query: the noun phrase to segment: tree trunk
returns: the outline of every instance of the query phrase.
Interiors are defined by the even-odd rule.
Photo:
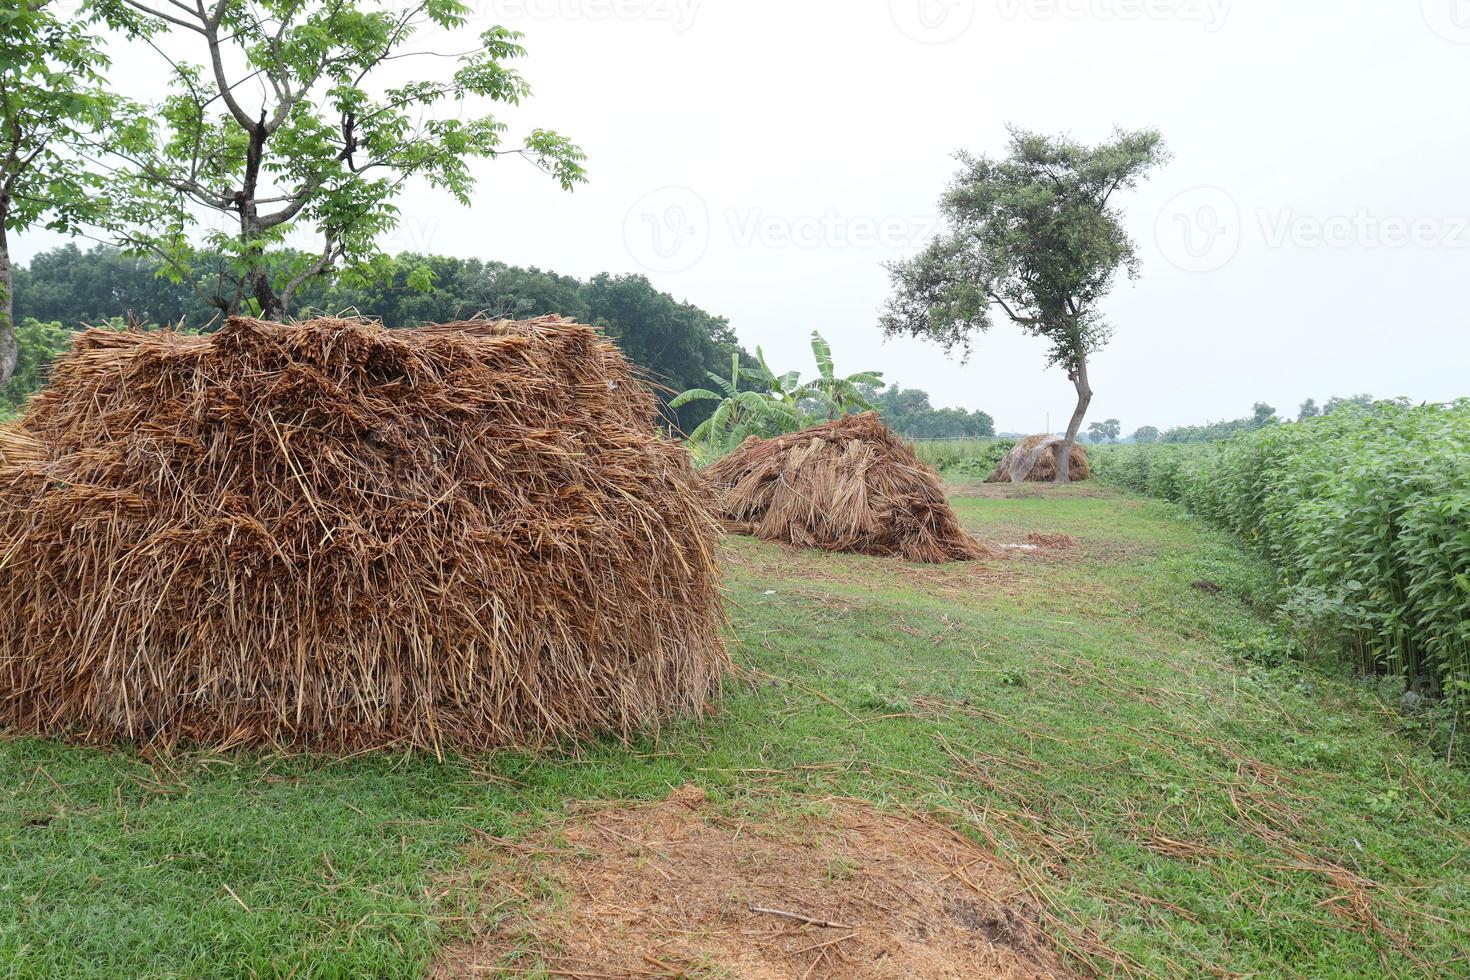
[[[1055,451],[1056,465],[1055,484],[1070,484],[1070,467],[1072,450],[1093,394],[1088,381],[1086,358],[1079,358],[1070,375],[1077,392],[1078,400],[1070,421],[1064,441]]]
[[[270,134],[266,127],[263,107],[260,120],[252,126],[246,126],[250,139],[241,190],[234,196],[241,215],[241,243],[248,250],[258,248],[257,244],[263,232],[256,200],[259,176],[263,162],[265,144]],[[261,252],[254,252],[248,276],[251,294],[257,303],[261,320],[280,321],[284,319],[285,309],[271,284],[269,273],[261,261]]]
[[[0,385],[4,385],[12,377],[18,362],[18,346],[13,319],[13,277],[4,222],[8,219],[8,201],[0,197]]]
[[[276,322],[283,321],[286,310],[273,290],[267,271],[262,267],[251,270],[252,292],[259,306],[261,319]]]

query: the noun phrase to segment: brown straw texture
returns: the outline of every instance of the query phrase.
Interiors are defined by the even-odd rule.
[[[769,439],[751,438],[703,471],[717,489],[719,511],[729,530],[805,547],[888,556],[926,563],[972,560],[989,554],[964,531],[946,498],[938,476],[873,413],[848,416],[804,431]]]
[[[1019,442],[1001,461],[987,479],[986,483],[1021,482],[1053,482],[1057,471],[1057,454],[1064,440],[1058,436],[1041,434],[1027,437]],[[1081,443],[1074,443],[1070,459],[1069,472],[1071,481],[1086,481],[1091,475],[1087,451]]]
[[[166,748],[181,740],[210,747],[288,746],[340,753],[395,746],[471,751],[609,732],[625,736],[708,706],[727,667],[715,553],[719,529],[685,449],[656,436],[654,401],[614,346],[587,327],[554,318],[391,331],[363,321],[324,319],[286,326],[235,317],[213,336],[92,330],[81,334],[11,434],[0,443],[0,727],[93,740],[128,739]],[[11,443],[45,450],[10,456]]]

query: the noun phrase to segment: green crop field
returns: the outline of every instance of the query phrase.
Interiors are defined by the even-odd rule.
[[[1413,691],[1444,695],[1450,711],[1470,706],[1470,455],[1463,450],[1470,426],[1470,400],[1451,405],[1410,407],[1381,403],[1369,411],[1350,409],[1300,424],[1274,425],[1224,442],[1200,446],[1165,445],[1105,450],[1097,454],[1099,474],[1114,482],[1182,505],[1252,545],[1282,577],[1280,599],[1301,645],[1348,651],[1364,673],[1385,673],[1405,679]]]
[[[1454,745],[1427,732],[1434,718],[1400,713],[1392,684],[1359,679],[1326,657],[1302,663],[1268,658],[1276,578],[1255,556],[1170,503],[1144,500],[1093,484],[986,494],[970,482],[955,489],[959,515],[983,541],[1017,543],[1033,532],[1072,536],[1076,548],[943,568],[806,552],[731,538],[724,551],[734,652],[748,676],[732,681],[718,713],[629,746],[606,741],[539,758],[512,752],[472,759],[390,754],[335,760],[280,755],[192,754],[149,760],[128,749],[79,748],[25,737],[0,741],[0,954],[9,976],[416,976],[475,919],[513,913],[514,903],[474,867],[470,845],[486,834],[516,838],[534,832],[574,800],[660,799],[687,782],[707,788],[716,807],[776,815],[817,808],[836,795],[933,814],[990,844],[1017,869],[1056,944],[1104,975],[1447,976],[1470,972],[1470,778]]]

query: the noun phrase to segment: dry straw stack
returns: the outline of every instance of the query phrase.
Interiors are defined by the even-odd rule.
[[[1022,440],[1005,456],[987,479],[988,483],[1052,482],[1055,478],[1057,469],[1056,453],[1064,440],[1056,435],[1034,435]],[[1091,476],[1086,450],[1081,444],[1074,444],[1070,459],[1069,473],[1071,481],[1085,481]]]
[[[42,452],[0,465],[0,725],[15,730],[170,745],[181,739],[210,746],[286,745],[341,752],[396,745],[471,750],[607,732],[628,734],[708,704],[727,666],[714,552],[719,530],[685,449],[656,437],[653,401],[614,346],[587,327],[555,319],[392,331],[362,321],[323,319],[287,327],[237,317],[212,336],[89,330],[64,357],[9,439]]]
[[[937,475],[873,413],[849,416],[803,431],[769,439],[752,438],[704,470],[719,496],[719,510],[729,530],[810,548],[902,557],[910,561],[933,563],[977,559],[988,553],[962,529],[946,498]]]

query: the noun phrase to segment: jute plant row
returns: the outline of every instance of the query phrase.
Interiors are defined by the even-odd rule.
[[[1094,461],[1101,476],[1146,494],[1171,500],[1242,537],[1277,566],[1288,589],[1285,609],[1317,636],[1328,635],[1353,654],[1364,671],[1402,675],[1412,688],[1442,691],[1462,712],[1470,703],[1470,424],[1470,399],[1450,405],[1410,407],[1384,402],[1365,410],[1347,408],[1304,423],[1280,425],[1205,446],[1158,445],[1114,450]]]

